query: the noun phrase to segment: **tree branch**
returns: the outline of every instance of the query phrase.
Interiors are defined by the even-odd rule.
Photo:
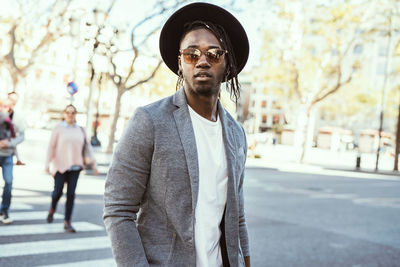
[[[352,72],[347,79],[343,82],[340,81],[341,77],[341,72],[340,70],[338,77],[336,85],[330,90],[324,94],[320,97],[317,97],[311,102],[310,107],[314,106],[316,104],[337,91],[342,87],[347,84],[351,82],[353,75],[354,71],[352,71]],[[323,91],[322,89],[321,92]]]
[[[130,90],[138,86],[139,85],[147,82],[153,78],[160,67],[162,63],[162,59],[161,61],[160,59],[157,65],[153,70],[153,71],[150,76],[145,79],[139,81],[131,86],[125,88],[125,92],[126,91]]]

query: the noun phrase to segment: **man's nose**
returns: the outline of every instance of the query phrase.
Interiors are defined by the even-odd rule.
[[[206,57],[204,53],[203,52],[199,58],[198,62],[197,62],[196,66],[201,67],[210,67],[210,63],[208,62]]]

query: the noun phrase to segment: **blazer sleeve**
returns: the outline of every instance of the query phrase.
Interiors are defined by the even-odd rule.
[[[128,124],[116,148],[110,168],[106,180],[104,198],[104,210],[103,219],[108,233],[111,240],[113,254],[118,266],[148,266],[145,252],[142,244],[141,239],[136,227],[136,221],[142,199],[145,192],[150,173],[152,154],[153,154],[154,134],[154,130],[152,122],[148,113],[143,108],[138,108]]]
[[[239,193],[239,233],[240,243],[243,254],[243,256],[250,256],[249,241],[248,235],[247,226],[245,218],[243,188],[244,179],[245,167],[241,168],[243,169],[242,173],[240,174],[239,187],[238,189]],[[243,128],[242,129],[244,142],[243,140],[244,155],[245,155],[243,164],[244,166],[247,158],[247,143],[245,134]]]

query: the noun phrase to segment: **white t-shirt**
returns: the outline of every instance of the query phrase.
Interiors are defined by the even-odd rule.
[[[222,262],[221,249],[219,244],[221,233],[219,226],[222,218],[226,202],[227,194],[227,182],[228,178],[226,157],[222,134],[222,126],[218,116],[216,123],[210,121],[201,116],[188,106],[193,126],[197,146],[199,169],[199,189],[197,203],[195,210],[195,235],[196,267],[222,266]]]

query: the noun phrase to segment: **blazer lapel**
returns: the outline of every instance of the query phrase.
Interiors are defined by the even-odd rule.
[[[173,114],[179,134],[180,139],[182,143],[186,160],[191,183],[192,199],[192,207],[194,211],[197,201],[198,194],[199,180],[199,171],[197,150],[195,137],[193,128],[188,108],[185,94],[183,88],[182,88],[176,92],[173,98],[173,103],[179,108],[173,112]]]

